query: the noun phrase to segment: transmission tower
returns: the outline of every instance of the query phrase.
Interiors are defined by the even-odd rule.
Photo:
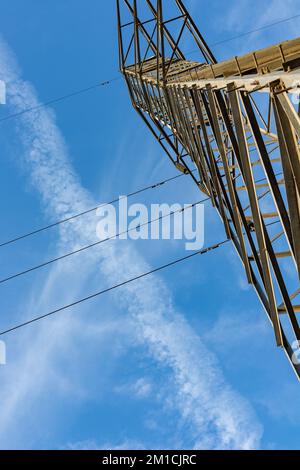
[[[300,344],[300,333],[297,315],[300,311],[297,301],[300,296],[299,279],[300,253],[300,124],[298,98],[300,83],[300,38],[220,62],[216,59],[181,0],[117,0],[120,67],[127,84],[132,104],[177,169],[190,175],[194,182],[203,193],[210,197],[224,224],[227,237],[231,239],[244,266],[248,282],[253,285],[273,327],[277,346],[283,348],[296,374],[300,379],[300,356],[297,352]],[[198,54],[198,61],[189,60],[189,48]]]

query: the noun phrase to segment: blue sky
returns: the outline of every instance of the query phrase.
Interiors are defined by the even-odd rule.
[[[212,254],[198,258],[48,320],[6,336],[8,365],[0,367],[0,448],[52,449],[61,448],[299,448],[298,425],[300,416],[299,385],[283,353],[275,347],[272,329],[252,289],[247,287],[243,270],[233,249],[228,245]],[[1,240],[14,235],[103,201],[175,174],[169,162],[131,107],[125,86],[120,79],[110,85],[65,101],[50,109],[39,110],[0,124],[1,165],[0,180]],[[96,83],[118,76],[116,23],[114,1],[44,0],[3,0],[1,9],[0,76],[8,85],[8,102],[0,111],[2,116]],[[184,242],[156,241],[114,241],[67,261],[1,286],[1,329],[64,304],[185,254]],[[297,13],[297,1],[240,0],[226,3],[217,0],[209,2],[186,1],[209,44]],[[95,218],[91,216],[1,250],[1,277],[95,240]],[[300,23],[295,20],[214,48],[218,60],[297,36]],[[166,202],[192,203],[199,200],[199,193],[190,180],[182,179],[138,198],[137,202],[151,203]],[[214,210],[206,205],[206,245],[224,240],[224,231]]]

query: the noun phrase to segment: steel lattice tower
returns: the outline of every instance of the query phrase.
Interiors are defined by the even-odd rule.
[[[227,237],[231,239],[244,266],[248,282],[253,285],[272,324],[277,345],[284,349],[299,379],[300,363],[295,352],[300,336],[297,299],[300,295],[299,280],[300,252],[300,127],[299,108],[296,104],[300,83],[300,38],[218,63],[181,0],[117,0],[120,66],[128,87],[132,104],[178,170],[189,174],[201,191],[210,197],[224,224]],[[183,50],[192,45],[200,57],[198,61],[187,60],[188,53]]]

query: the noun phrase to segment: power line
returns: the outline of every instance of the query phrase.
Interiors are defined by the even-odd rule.
[[[112,201],[98,205],[94,207],[81,212],[60,220],[51,224],[44,226],[29,232],[18,236],[1,243],[0,244],[0,248],[17,242],[50,229],[88,214],[94,212],[99,209],[115,203],[125,198],[129,199],[130,198],[149,190],[155,189],[168,183],[188,175],[190,173],[183,173],[169,178],[163,181],[145,187],[140,189],[121,197],[113,199]],[[267,179],[265,177],[255,182],[257,183],[261,182]],[[282,174],[281,171],[274,176],[278,176]],[[193,173],[197,170],[195,169],[190,171]]]
[[[210,196],[196,203],[190,205],[186,207],[175,211],[171,211],[170,213],[151,220],[142,224],[137,225],[137,226],[122,232],[117,233],[114,235],[85,246],[78,249],[57,257],[35,266],[27,269],[5,278],[0,279],[0,284],[2,284],[42,268],[50,265],[54,263],[90,249],[129,233],[133,231],[156,222],[160,221],[164,219],[193,208],[198,205],[207,201],[210,200]]]
[[[193,258],[198,255],[203,255],[208,253],[222,246],[231,240],[224,240],[224,241],[197,252],[175,260],[144,273],[117,284],[78,300],[57,309],[51,311],[47,313],[33,318],[27,321],[16,325],[4,331],[0,332],[0,336],[7,334],[44,319],[83,303],[90,300],[117,289],[136,281],[158,272],[174,266],[182,262]]]
[[[154,189],[168,183],[188,175],[188,173],[184,173],[167,179],[161,182],[154,184],[133,192],[121,197],[113,199],[112,201],[105,203],[99,205],[81,212],[60,220],[51,224],[42,227],[8,240],[4,242],[0,243],[0,248],[15,243],[24,239],[42,232],[83,216],[88,214],[94,212],[99,209],[115,203],[125,198],[129,198],[147,191],[151,189]],[[255,182],[258,183],[267,179],[265,177]],[[282,174],[281,171],[274,176],[278,176]],[[197,170],[195,169],[190,172],[193,173]]]
[[[121,77],[115,77],[97,84],[93,85],[89,87],[80,89],[72,93],[68,94],[62,96],[42,103],[36,106],[28,108],[16,113],[8,115],[0,119],[0,123],[15,118],[22,116],[23,114],[31,112],[57,103],[97,88],[99,87],[108,85],[115,81],[121,80],[123,78]],[[298,14],[266,25],[240,34],[236,36],[229,38],[214,43],[209,47],[213,47],[230,42],[240,38],[266,29],[274,26],[280,24],[299,18],[300,14]],[[200,51],[197,49],[187,52],[187,54],[193,54]]]
[[[60,225],[73,220],[90,213],[94,212],[99,209],[118,202],[118,201],[126,198],[128,199],[149,190],[155,189],[168,183],[178,179],[182,177],[187,176],[188,172],[183,174],[180,174],[157,183],[145,187],[140,189],[121,197],[116,198],[109,202],[98,205],[94,207],[73,215],[65,218],[53,223],[39,228],[24,234],[18,236],[1,243],[0,244],[0,248],[14,243],[42,232]],[[191,171],[192,172],[196,172],[196,169]]]
[[[35,317],[30,320],[16,325],[6,330],[0,331],[0,336],[7,334],[41,320],[54,315],[65,310],[83,303],[87,301],[100,296],[104,294],[122,287],[135,281],[146,277],[150,275],[166,269],[170,267],[174,266],[186,260],[188,260],[198,255],[203,255],[208,253],[222,246],[231,241],[230,239],[226,239],[216,244],[199,251],[158,267],[152,270],[135,277],[127,280],[115,285],[95,293],[71,303],[42,315]],[[267,227],[272,226],[276,224],[280,223],[279,219],[278,221],[271,222],[265,226]]]
[[[211,199],[210,196],[206,198],[179,210],[172,211],[168,214],[138,225],[137,226],[122,232],[117,233],[112,236],[106,238],[82,247],[70,252],[37,265],[9,276],[0,280],[0,284],[2,284],[47,266],[59,261],[80,253],[114,239],[118,238],[123,235],[131,232],[135,230],[159,221],[172,216],[178,213],[183,212],[192,208]],[[255,182],[258,183],[266,180],[268,178],[265,177]],[[110,203],[106,203],[98,207],[104,207]],[[172,179],[184,176],[185,175],[178,175]],[[278,176],[282,174],[281,171],[274,176]],[[117,198],[114,202],[118,201]],[[79,217],[79,214],[76,215]]]
[[[121,77],[116,77],[109,80],[84,88],[78,90],[71,93],[67,94],[61,96],[45,102],[41,103],[37,105],[9,115],[0,118],[0,123],[14,118],[17,118],[27,113],[55,104],[79,95],[90,91],[100,87],[109,85],[113,82],[121,79]]]

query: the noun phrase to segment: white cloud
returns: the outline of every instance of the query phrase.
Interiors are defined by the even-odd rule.
[[[226,353],[235,357],[240,350],[241,358],[240,364],[242,365],[244,354],[249,350],[248,345],[251,345],[251,355],[253,362],[256,361],[256,355],[253,354],[253,346],[263,350],[270,342],[273,339],[272,332],[269,327],[269,323],[267,317],[262,314],[264,313],[250,310],[245,311],[228,309],[222,312],[212,328],[205,335],[205,340],[214,347],[215,351]]]
[[[172,393],[167,398],[190,426],[196,448],[259,448],[262,429],[249,403],[226,382],[216,358],[205,346],[181,314],[175,311],[169,289],[158,276],[152,276],[137,283],[128,285],[114,295],[118,304],[127,309],[136,327],[139,340],[142,344],[147,344],[149,351],[158,364],[170,373],[172,378]],[[24,146],[24,161],[34,186],[41,196],[46,213],[54,220],[93,205],[94,201],[89,193],[83,189],[77,176],[71,166],[66,145],[56,125],[53,113],[45,108],[23,115],[18,121],[18,133]],[[56,369],[55,359],[66,341],[65,352],[73,350],[75,338],[82,333],[86,324],[90,322],[97,324],[95,315],[87,318],[77,317],[75,311],[34,327],[34,337],[29,330],[20,339],[22,348],[27,345],[25,359],[20,358],[13,369],[14,376],[18,376],[18,387],[11,394],[11,381],[13,376],[9,376],[1,391],[0,425],[4,434],[8,425],[17,431],[16,416],[27,398],[37,396],[49,385],[48,369]],[[94,275],[109,285],[142,272],[149,268],[143,259],[132,247],[111,243],[102,250],[88,254],[83,260],[71,261],[60,267],[53,269],[43,291],[34,300],[36,309],[46,310],[55,303],[62,304],[71,299],[80,297],[86,282]],[[16,112],[39,103],[31,85],[22,81],[12,55],[3,41],[0,46],[1,78],[7,82],[8,102]],[[60,249],[67,249],[95,240],[93,219],[86,218],[60,228]],[[67,295],[64,288],[67,278],[70,289]],[[31,304],[27,314],[33,309]]]
[[[153,386],[150,380],[144,377],[142,377],[132,382],[134,383],[126,383],[120,386],[115,386],[114,391],[118,394],[123,394],[127,395],[131,397],[142,399],[148,398],[152,391],[153,387]]]
[[[248,26],[247,30],[249,30],[249,24],[252,29],[257,29],[263,26],[288,18],[297,14],[298,0],[286,0],[283,4],[282,0],[275,0],[267,1],[267,0],[256,2],[259,4],[260,8],[256,16],[245,15],[245,11],[250,11],[253,6],[253,1],[249,0],[244,0],[231,3],[227,18],[227,27],[234,30],[239,29],[242,33],[245,29],[245,26]],[[295,25],[298,24],[291,21],[291,22],[285,24],[298,35],[298,31]]]
[[[224,32],[220,37],[220,41],[225,37],[231,38],[252,30],[256,30],[276,22],[293,16],[298,13],[298,0],[287,0],[283,3],[282,0],[235,0],[227,4],[220,16],[216,15],[216,32]],[[224,51],[229,51],[225,55],[241,55],[252,50],[258,49],[269,46],[276,43],[299,36],[299,29],[300,19],[298,18],[253,33],[242,37],[224,45]]]
[[[133,390],[135,394],[138,398],[144,398],[148,397],[151,393],[152,389],[152,385],[147,379],[143,378],[139,379],[138,379],[134,385]]]
[[[279,423],[288,422],[297,429],[300,418],[300,408],[297,406],[299,394],[299,385],[295,380],[295,383],[289,384],[285,383],[281,383],[281,387],[279,386],[273,390],[266,390],[258,392],[257,402],[266,409],[270,417]],[[292,402],[296,406],[291,406]]]
[[[101,444],[93,440],[81,441],[75,443],[71,443],[66,446],[66,450],[109,450],[113,451],[122,450],[144,450],[145,446],[141,443],[137,441],[128,439],[122,441],[118,444],[108,443]]]

